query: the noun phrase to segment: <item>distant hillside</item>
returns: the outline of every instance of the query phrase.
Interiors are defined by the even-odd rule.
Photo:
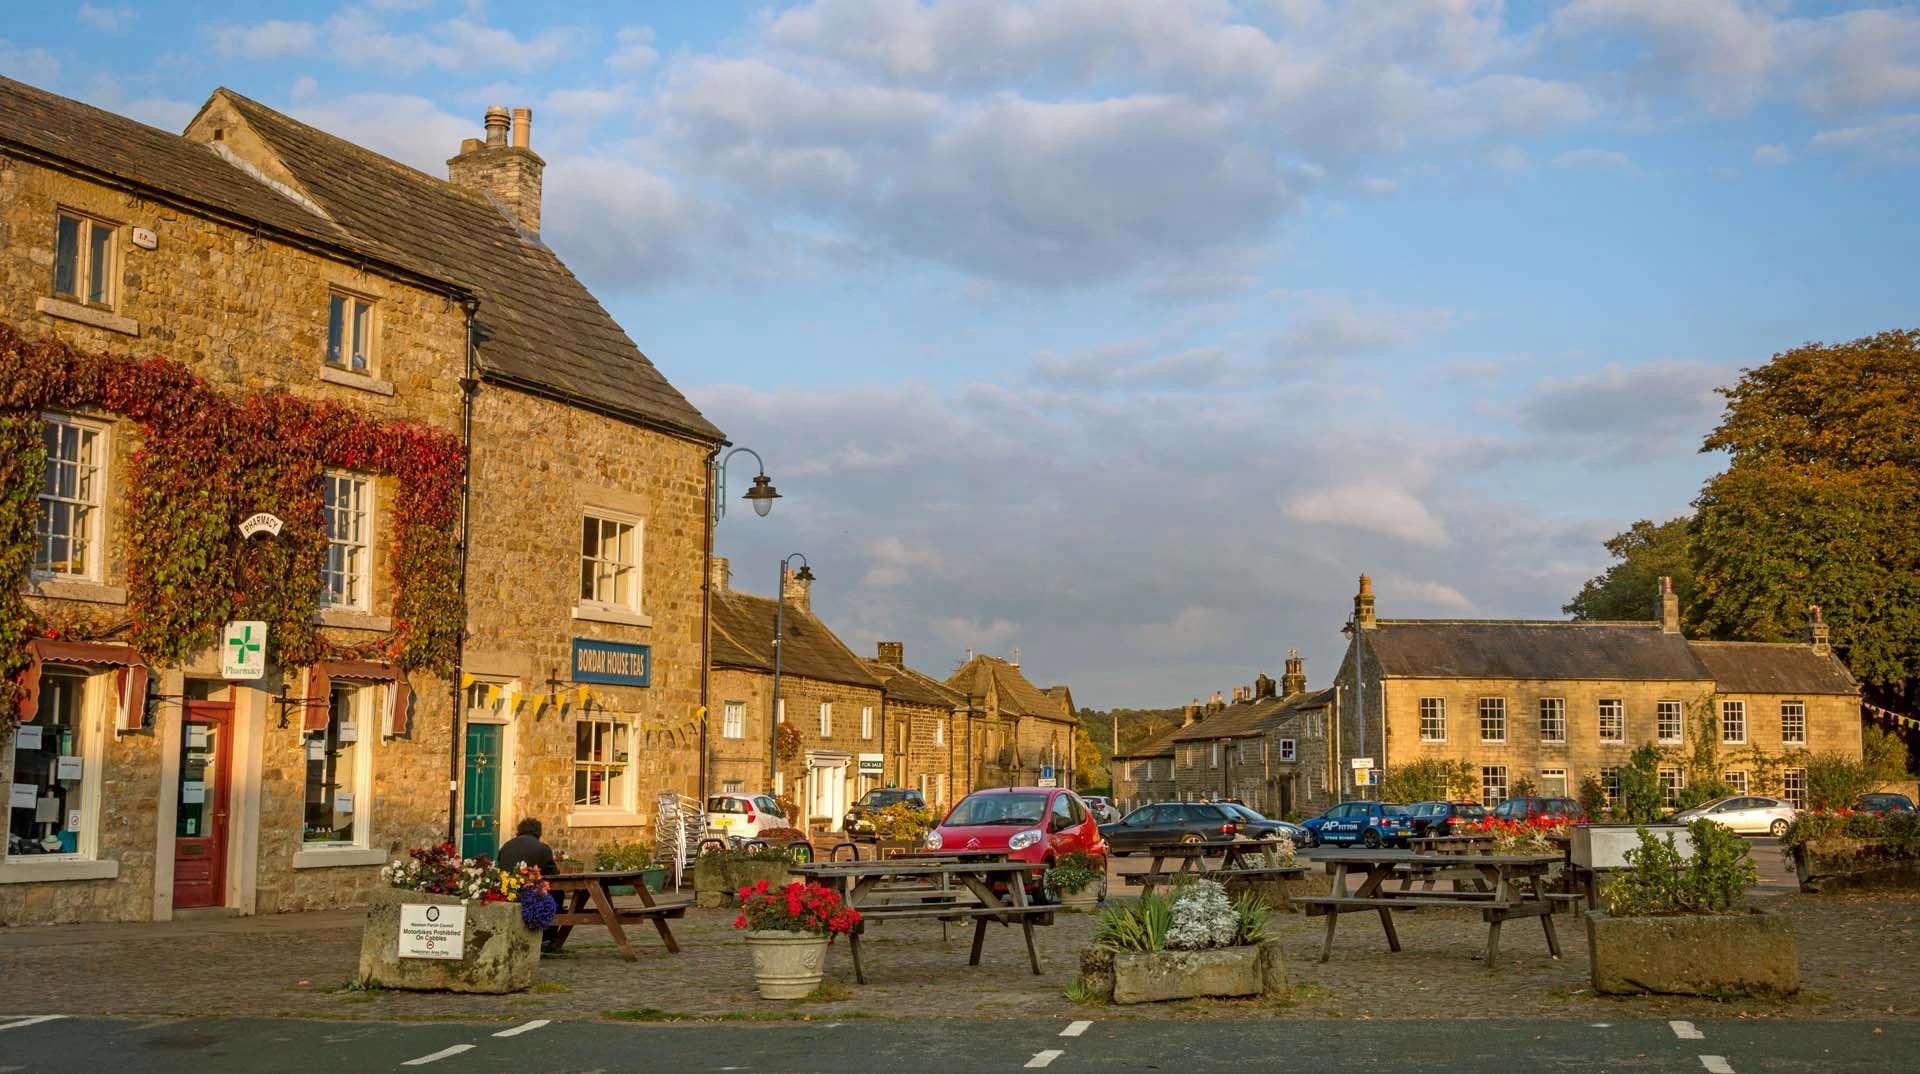
[[[1092,741],[1099,758],[1097,783],[1100,789],[1111,789],[1111,757],[1114,728],[1113,717],[1118,716],[1120,748],[1123,752],[1141,744],[1151,737],[1179,725],[1182,718],[1182,708],[1175,707],[1162,709],[1134,709],[1096,710],[1081,708],[1077,715],[1080,724]],[[1086,789],[1099,793],[1091,784]]]

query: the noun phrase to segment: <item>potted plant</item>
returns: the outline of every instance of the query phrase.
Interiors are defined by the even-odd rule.
[[[736,900],[738,891],[764,882],[776,886],[787,883],[794,860],[791,851],[785,846],[758,845],[746,847],[707,850],[699,855],[694,866],[695,904],[709,909],[732,905]]]
[[[370,896],[357,980],[364,984],[376,982],[385,988],[501,994],[531,987],[541,931],[552,923],[558,908],[536,868],[527,865],[504,871],[485,858],[461,859],[452,844],[409,850],[408,858],[394,861],[381,869],[386,885]],[[461,936],[433,955],[402,949],[403,918],[416,917],[419,907],[462,907]]]
[[[1105,862],[1082,851],[1075,851],[1064,856],[1044,871],[1041,885],[1047,897],[1069,910],[1089,911],[1105,898]]]
[[[611,842],[602,844],[595,850],[595,870],[604,872],[643,869],[643,881],[650,891],[660,892],[665,886],[666,871],[665,866],[654,864],[652,844],[637,840],[629,842]],[[609,893],[615,895],[631,895],[635,893],[632,885],[610,885]]]
[[[1639,846],[1626,852],[1627,868],[1609,880],[1601,892],[1607,909],[1587,913],[1592,985],[1600,993],[1624,994],[1644,992],[1699,995],[1739,993],[1791,994],[1800,988],[1795,936],[1784,918],[1744,906],[1745,893],[1758,876],[1744,839],[1704,817],[1687,826],[1693,854],[1683,857],[1671,836],[1658,837],[1642,829]]]
[[[813,992],[823,979],[826,951],[834,938],[859,926],[861,914],[843,903],[837,892],[815,882],[795,882],[777,888],[764,880],[736,892],[742,908],[734,927],[746,930],[746,941],[753,956],[755,983],[763,999],[801,999]]]
[[[1781,837],[1782,848],[1790,851],[1803,892],[1837,892],[1856,888],[1920,886],[1920,815],[1897,812],[1882,814],[1837,809],[1800,812]]]
[[[1088,996],[1125,1004],[1214,996],[1274,995],[1286,989],[1286,976],[1280,941],[1265,938],[1268,909],[1249,896],[1230,901],[1223,887],[1208,879],[1181,886],[1172,896],[1144,895],[1137,903],[1107,907],[1096,926],[1096,944],[1082,952],[1079,990]]]

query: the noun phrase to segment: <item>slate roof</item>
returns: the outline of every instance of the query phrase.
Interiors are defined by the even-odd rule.
[[[1857,694],[1859,687],[1840,659],[1830,652],[1821,655],[1805,644],[1692,641],[1688,645],[1711,676],[1720,693],[1791,694]]]
[[[966,698],[939,681],[903,665],[888,663],[868,658],[865,663],[871,673],[884,682],[884,694],[889,701],[947,709],[966,705]]]
[[[457,284],[461,276],[441,271],[370,236],[357,234],[271,189],[208,146],[5,77],[0,77],[0,145],[40,156],[210,214],[255,224],[286,237],[312,242],[446,284]]]
[[[1168,756],[1172,755],[1174,738],[1184,727],[1176,726],[1172,728],[1150,737],[1139,745],[1119,752],[1115,755],[1115,759],[1136,759],[1153,757]]]
[[[1283,697],[1264,698],[1256,701],[1231,704],[1227,708],[1193,724],[1176,730],[1170,741],[1211,740],[1259,736],[1300,711],[1321,707],[1331,703],[1334,691],[1330,688],[1317,691],[1305,691]]]
[[[772,641],[776,629],[777,602],[771,598],[729,591],[716,591],[712,597],[713,641],[710,654],[714,667],[741,668],[770,674],[773,670]],[[817,618],[789,602],[784,612],[782,674],[829,682],[878,689],[883,683]]]
[[[375,237],[448,278],[464,281],[482,300],[476,321],[483,378],[656,426],[697,441],[720,442],[725,436],[673,387],[554,252],[525,235],[487,197],[418,171],[222,88],[217,90],[273,150],[304,191],[343,228],[358,235]]]
[[[1031,716],[1061,720],[1070,719],[1061,702],[1034,685],[1022,675],[1017,666],[999,658],[979,654],[952,675],[945,684],[972,699],[987,697],[989,682],[993,685],[997,694],[1001,714],[1013,716]]]
[[[1607,623],[1564,621],[1379,620],[1377,627],[1366,632],[1366,644],[1387,676],[1426,678],[1498,678],[1528,680],[1600,679],[1605,680],[1704,680],[1709,676],[1682,635],[1663,632],[1659,623]]]

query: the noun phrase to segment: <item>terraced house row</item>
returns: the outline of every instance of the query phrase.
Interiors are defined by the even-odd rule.
[[[162,920],[195,906],[264,913],[356,904],[378,881],[379,865],[406,848],[454,837],[468,854],[490,853],[519,817],[540,816],[555,847],[584,855],[604,840],[652,839],[657,796],[763,784],[769,751],[770,692],[734,687],[708,653],[751,661],[770,646],[771,624],[741,623],[733,597],[711,586],[713,464],[726,436],[681,395],[540,238],[543,160],[532,150],[528,110],[488,109],[481,135],[450,147],[446,178],[421,173],[222,88],[174,135],[0,77],[0,543],[0,766],[9,795],[8,839],[0,859],[0,922]],[[1019,772],[941,755],[1002,725],[1034,756],[1025,710],[987,689],[911,675],[894,662],[801,659],[780,692],[793,709],[816,682],[847,692],[783,782],[806,793],[828,824],[865,779],[928,784],[943,794]],[[904,738],[875,769],[859,739],[863,711]]]

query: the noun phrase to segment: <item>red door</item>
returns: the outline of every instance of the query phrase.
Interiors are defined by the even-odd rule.
[[[228,814],[227,810],[232,708],[230,703],[189,701],[184,721],[176,825],[173,903],[175,908],[212,907],[224,905],[225,864],[227,855]]]

